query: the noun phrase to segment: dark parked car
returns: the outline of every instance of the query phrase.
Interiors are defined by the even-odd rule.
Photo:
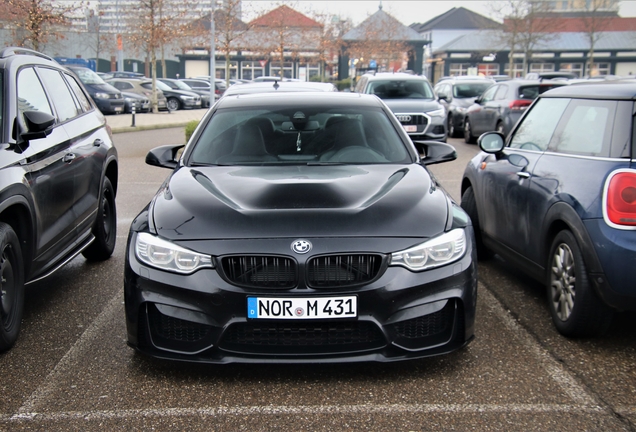
[[[431,86],[426,77],[402,73],[379,73],[375,74],[366,74],[360,77],[354,91],[360,93],[373,94],[381,98],[396,116],[406,131],[413,140],[424,140],[429,139],[433,140],[446,141],[446,113],[444,107],[439,103]]]
[[[464,131],[464,138],[466,143],[474,143],[477,137],[486,131],[497,131],[507,136],[521,116],[539,94],[556,87],[565,85],[565,82],[553,81],[535,81],[523,79],[512,80],[499,82],[488,88],[467,110],[463,121]]]
[[[132,113],[133,109],[133,104],[135,108],[135,112],[140,113],[146,113],[150,111],[150,102],[149,98],[144,95],[138,94],[138,93],[122,91],[122,95],[125,101],[125,113]]]
[[[162,146],[148,153],[146,162],[173,170],[149,205],[132,221],[125,263],[125,305],[129,345],[154,357],[203,362],[331,362],[403,360],[447,353],[465,346],[473,338],[477,283],[473,233],[468,215],[455,204],[430,174],[425,165],[455,159],[454,147],[433,140],[414,144],[383,102],[374,96],[330,92],[274,93],[222,97],[208,112],[178,161],[174,157],[183,146]]]
[[[117,156],[104,116],[94,105],[77,77],[49,57],[31,50],[10,47],[0,50],[0,144],[3,153],[0,159],[0,351],[7,351],[17,340],[23,312],[25,286],[46,277],[81,253],[89,260],[103,260],[111,257],[116,241],[116,222],[115,199],[118,169]]]
[[[189,79],[179,79],[184,83],[200,94],[206,94],[204,93],[210,94],[210,84],[209,80],[199,79],[193,79],[187,78]],[[217,86],[215,89],[215,93],[214,102],[218,99],[222,93],[221,89]]]
[[[167,100],[167,110],[174,111],[181,109],[201,108],[201,97],[192,91],[174,89],[166,84],[159,80],[156,80],[156,86],[165,96]],[[141,86],[148,90],[152,89],[152,80],[142,81]]]
[[[74,66],[67,66],[67,68],[73,72],[78,77],[101,112],[107,114],[116,114],[124,112],[125,106],[125,101],[120,91],[106,82],[92,70],[84,67]]]
[[[165,84],[174,90],[181,90],[198,94],[201,100],[201,107],[206,108],[210,106],[210,97],[209,84],[207,89],[195,88],[190,86],[182,80],[163,78],[158,80]]]
[[[462,206],[470,215],[475,228],[479,254],[486,257],[495,252],[516,265],[527,274],[546,284],[549,307],[557,329],[566,336],[600,335],[608,329],[614,310],[636,310],[636,172],[634,165],[636,146],[633,114],[636,108],[636,83],[600,83],[565,86],[544,93],[522,118],[505,143],[502,135],[493,131],[478,138],[481,152],[467,165],[462,184]]]
[[[256,82],[230,86],[224,93],[223,97],[235,95],[274,92],[321,92],[325,91],[330,92],[337,92],[337,87],[331,83],[309,82],[266,82]]]
[[[217,99],[222,96],[227,87],[226,81],[222,79],[216,78],[215,81],[215,89],[216,99]],[[209,83],[210,81],[210,76],[198,76],[193,78],[193,79],[198,80],[203,80]]]
[[[463,122],[467,110],[484,91],[495,82],[489,79],[476,77],[458,77],[440,81],[435,87],[435,91],[441,104],[445,107],[447,115],[447,129],[449,137],[455,137],[463,135]]]
[[[123,78],[115,78],[108,81],[111,85],[123,92],[134,93],[147,98],[151,101],[152,99],[152,86],[141,86],[146,82],[151,83],[151,81],[137,79]],[[157,106],[159,110],[167,110],[167,98],[159,88],[156,89],[157,99]],[[151,105],[149,109],[153,109]]]

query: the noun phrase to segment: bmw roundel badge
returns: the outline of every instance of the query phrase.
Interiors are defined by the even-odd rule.
[[[291,249],[295,252],[299,254],[305,254],[309,252],[312,248],[312,244],[309,241],[300,239],[295,241],[291,244]]]

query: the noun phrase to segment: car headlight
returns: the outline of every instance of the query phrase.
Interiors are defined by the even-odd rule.
[[[445,117],[445,112],[444,108],[443,108],[428,112],[425,114],[427,114],[432,117]]]
[[[416,246],[403,251],[392,253],[390,265],[399,265],[413,271],[421,271],[449,264],[460,259],[464,254],[466,250],[466,237],[464,229],[455,229]]]
[[[180,98],[183,100],[189,101],[190,100],[195,100],[195,98],[190,96],[180,95]]]
[[[110,97],[111,96],[107,93],[95,93],[95,98],[104,99],[109,99]]]
[[[144,263],[157,268],[168,271],[185,274],[192,273],[202,268],[214,268],[211,256],[198,253],[179,246],[168,241],[159,238],[147,233],[140,233],[136,236],[135,245],[135,250],[137,258]]]

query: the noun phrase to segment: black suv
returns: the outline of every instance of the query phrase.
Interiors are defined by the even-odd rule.
[[[80,253],[90,260],[103,260],[109,258],[114,250],[116,235],[116,217],[115,200],[118,170],[117,153],[104,117],[96,107],[75,75],[49,57],[31,50],[10,47],[0,50],[0,153],[0,304],[0,352],[8,350],[17,341],[24,304],[24,286],[48,276]]]

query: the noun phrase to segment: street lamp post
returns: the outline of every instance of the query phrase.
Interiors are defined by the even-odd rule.
[[[217,0],[211,0],[210,28],[211,47],[210,50],[210,105],[214,104],[215,98],[215,33],[215,21],[214,17],[215,13],[215,4]]]

